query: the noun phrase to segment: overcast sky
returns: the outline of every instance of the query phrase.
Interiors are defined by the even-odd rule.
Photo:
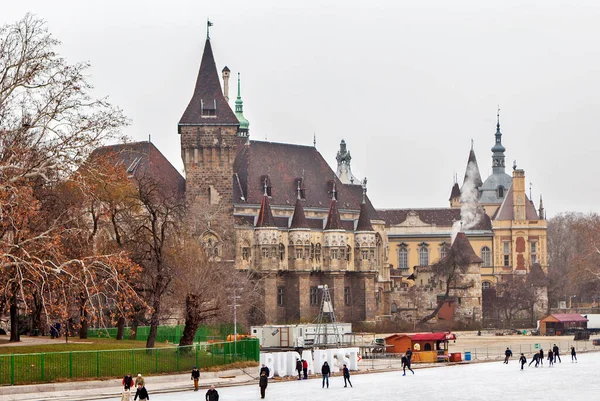
[[[541,192],[549,216],[564,211],[599,212],[600,90],[600,2],[596,0],[562,1],[417,1],[282,1],[113,1],[24,1],[3,3],[0,17],[2,24],[15,22],[29,11],[47,20],[50,31],[63,43],[58,52],[71,62],[88,61],[92,63],[91,78],[98,96],[107,95],[132,121],[125,133],[137,140],[146,140],[151,133],[153,142],[178,169],[182,170],[177,124],[192,95],[206,35],[206,18],[214,22],[210,37],[219,71],[227,64],[234,77],[242,73],[242,97],[252,139],[310,145],[316,132],[317,148],[335,170],[335,155],[343,137],[352,155],[352,172],[359,177],[368,176],[370,197],[377,208],[447,207],[455,171],[461,183],[472,138],[484,181],[490,172],[498,103],[509,175],[513,159],[524,170],[537,204]]]

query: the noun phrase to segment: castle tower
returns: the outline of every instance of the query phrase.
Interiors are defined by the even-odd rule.
[[[459,186],[457,182],[455,182],[451,190],[451,194],[449,200],[451,209],[452,208],[459,208],[461,207],[460,200],[461,196],[461,192]]]
[[[337,163],[337,170],[336,174],[340,181],[345,184],[358,184],[361,182],[352,174],[350,165],[351,159],[350,153],[347,149],[345,141],[342,138],[340,145],[340,149],[337,153],[336,157]]]
[[[366,178],[363,185],[363,197],[360,209],[360,213],[355,233],[355,246],[356,254],[354,262],[356,271],[366,271],[375,270],[375,256],[376,236],[370,218],[366,202]]]
[[[299,179],[297,190],[298,194],[288,234],[289,244],[289,251],[288,249],[290,270],[311,270],[311,261],[310,256],[311,252],[310,231],[301,202],[301,194],[300,181]],[[314,249],[312,251],[314,255]]]
[[[337,205],[337,192],[335,178],[333,184],[332,197],[323,236],[323,248],[324,254],[323,260],[324,270],[333,271],[338,271],[345,270],[347,254],[347,248],[345,231],[342,225]]]
[[[238,72],[238,89],[237,98],[235,102],[235,114],[239,122],[238,137],[243,138],[248,138],[249,134],[249,121],[244,117],[243,112],[243,101],[241,97],[240,79],[240,75]]]
[[[227,102],[229,102],[229,87],[230,69],[226,66],[225,66],[222,71],[223,85],[223,90],[224,96]]]
[[[468,179],[471,179],[476,189],[482,188],[483,183],[478,166],[477,160],[475,154],[473,147],[473,141],[472,143],[464,176],[463,183],[463,187]]]
[[[496,128],[495,139],[495,143],[491,150],[493,153],[492,157],[493,163],[492,161],[493,172],[498,174],[505,173],[505,157],[504,153],[506,149],[504,147],[501,142],[502,134],[500,130],[499,113]]]
[[[515,169],[513,172],[512,195],[513,197],[513,220],[519,222],[526,220],[526,212],[525,208],[528,201],[525,194],[525,175],[524,170],[520,169]]]
[[[261,207],[256,221],[254,233],[255,254],[256,256],[255,261],[257,270],[279,270],[280,260],[285,260],[285,248],[280,242],[280,236],[274,220],[270,205],[269,198],[267,194],[267,185],[265,181],[265,191],[261,203]]]
[[[540,199],[538,212],[538,216],[540,220],[545,220],[545,210],[543,204],[542,196],[540,193]]]
[[[189,208],[212,209],[210,221],[205,222],[219,238],[220,243],[231,243],[233,239],[233,166],[236,150],[236,139],[239,123],[222,92],[210,40],[207,38],[193,95],[178,124],[181,143],[181,151],[186,177],[186,201]],[[234,248],[222,253],[223,259],[232,260]]]

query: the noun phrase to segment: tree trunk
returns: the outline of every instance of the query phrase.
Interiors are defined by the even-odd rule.
[[[153,305],[153,310],[150,321],[150,331],[146,343],[146,348],[154,348],[155,344],[156,336],[157,332],[157,328],[159,324],[160,309],[161,303],[160,297],[157,296],[154,301],[152,307]]]
[[[88,326],[89,325],[87,308],[85,307],[87,300],[84,294],[80,294],[79,300],[80,302],[80,316],[79,339],[88,339]]]
[[[187,346],[192,345],[197,331],[200,323],[200,319],[198,317],[196,312],[198,307],[197,302],[197,297],[189,293],[186,298],[186,314],[185,325],[183,333],[178,346]]]
[[[139,324],[139,320],[137,316],[138,315],[136,315],[133,320],[131,325],[131,329],[129,339],[132,340],[136,340],[137,338],[137,331]]]
[[[20,342],[18,314],[17,302],[16,297],[13,297],[10,307],[10,319],[11,325],[10,338],[9,342]]]
[[[122,316],[120,316],[117,323],[117,328],[118,328],[116,340],[123,340],[124,334],[125,318]]]

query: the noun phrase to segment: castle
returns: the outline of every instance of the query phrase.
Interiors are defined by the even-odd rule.
[[[514,169],[512,177],[506,173],[499,121],[492,150],[493,173],[484,182],[481,178],[475,154],[471,148],[462,187],[455,183],[451,190],[450,207],[435,209],[375,209],[366,193],[366,179],[358,180],[351,171],[351,156],[343,139],[337,157],[337,170],[333,170],[315,147],[251,140],[248,120],[244,117],[239,76],[234,111],[229,104],[230,69],[222,69],[223,89],[212,51],[211,41],[207,38],[193,95],[178,124],[185,175],[185,196],[188,207],[199,216],[197,232],[213,258],[233,264],[240,270],[251,271],[260,283],[262,303],[259,307],[265,323],[312,321],[319,312],[320,286],[327,284],[330,289],[337,319],[349,322],[420,318],[435,308],[441,287],[431,279],[429,267],[455,248],[468,255],[468,267],[459,281],[469,282],[461,290],[451,291],[438,318],[478,323],[482,317],[482,291],[493,287],[496,283],[537,268],[547,272],[546,223],[542,205],[536,210],[525,194],[524,170]],[[541,297],[540,312],[547,308],[547,298]]]

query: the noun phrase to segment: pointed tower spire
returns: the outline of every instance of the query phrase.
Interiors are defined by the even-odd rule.
[[[470,176],[476,189],[482,188],[483,183],[479,169],[477,161],[473,147],[473,142],[471,139],[471,147],[463,180],[463,187],[469,176]]]
[[[374,231],[372,226],[370,217],[366,202],[366,190],[367,192],[366,183],[367,181],[365,177],[362,184],[363,190],[363,195],[362,202],[360,208],[360,212],[358,221],[356,229],[357,232],[366,231]]]
[[[332,198],[330,202],[330,206],[328,215],[325,227],[325,230],[343,230],[343,226],[342,226],[340,217],[339,212],[337,208],[337,192],[335,179],[334,178],[333,183]]]
[[[264,190],[264,194],[261,202],[261,206],[257,220],[256,227],[276,227],[273,215],[270,206],[269,198],[267,194],[267,182],[265,178]]]
[[[452,207],[456,207],[460,206],[460,202],[461,192],[458,183],[455,182],[452,188],[450,197],[449,199],[451,208]]]
[[[297,198],[291,222],[290,229],[304,229],[309,228],[301,202],[301,195],[300,180],[298,180]]]
[[[542,196],[540,193],[540,198],[538,214],[538,218],[541,220],[545,220],[545,211],[544,209]]]
[[[497,117],[497,121],[495,137],[495,143],[491,150],[493,153],[492,157],[493,161],[492,165],[493,169],[493,173],[505,173],[505,157],[504,153],[506,149],[501,143],[502,135],[500,128],[499,116],[500,108],[498,107]]]
[[[249,128],[249,124],[248,120],[244,117],[243,112],[243,101],[241,97],[241,84],[240,73],[238,73],[238,88],[237,97],[235,103],[235,114],[239,122],[238,136],[243,137],[248,137]]]
[[[337,153],[336,157],[337,163],[337,175],[341,182],[345,184],[359,184],[359,181],[352,173],[350,165],[352,159],[350,153],[347,149],[346,142],[342,139],[340,143],[340,149]]]

